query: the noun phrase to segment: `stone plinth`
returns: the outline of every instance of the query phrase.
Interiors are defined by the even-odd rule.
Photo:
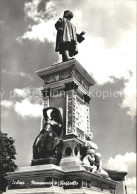
[[[81,147],[85,145],[85,133],[90,132],[90,114],[89,116],[90,86],[96,84],[94,80],[89,74],[80,64],[75,58],[69,61],[56,64],[44,69],[40,70],[36,72],[39,77],[43,80],[43,88],[42,92],[43,96],[43,108],[52,107],[59,109],[63,120],[63,135],[62,133],[63,143],[62,158],[60,164],[64,171],[65,166],[71,170],[69,164],[74,164],[70,166],[74,169],[77,165],[77,169],[83,169],[83,167],[79,166],[81,164],[80,155],[80,151]],[[46,159],[39,159],[37,160],[32,159],[32,166],[37,165],[46,164],[51,163]],[[42,121],[41,129],[44,127],[45,120],[43,116]],[[52,160],[52,164],[57,164],[56,161]]]
[[[31,166],[41,165],[48,164],[53,164],[58,165],[58,163],[57,159],[50,157],[48,158],[34,159],[31,161]]]
[[[47,88],[52,86],[52,88],[59,87],[57,86],[63,87],[63,84],[71,81],[75,81],[77,83],[75,84],[80,84],[80,87],[85,91],[89,92],[90,86],[94,85],[95,83],[94,79],[93,79],[89,74],[81,65],[76,59],[74,59],[69,61],[56,64],[53,65],[47,68],[40,70],[36,72],[40,78],[44,80],[44,88]],[[86,95],[86,92],[85,93]]]
[[[62,158],[60,162],[60,165],[64,171],[80,170],[84,169],[83,170],[85,169],[81,166],[82,162],[80,159],[80,148],[83,144],[83,142],[78,139],[75,135],[68,135],[70,136],[65,136],[63,142]]]
[[[69,61],[56,64],[44,69],[40,70],[36,72],[39,77],[43,80],[43,88],[42,92],[43,96],[43,104],[44,108],[50,107],[54,107],[58,108],[61,112],[63,120],[64,130],[64,135],[68,135],[73,134],[77,136],[80,140],[85,141],[84,137],[84,133],[88,131],[90,131],[90,125],[89,106],[90,96],[89,98],[90,92],[90,86],[94,85],[95,83],[94,79],[90,76],[88,72],[84,69],[76,59],[74,59]],[[43,122],[44,124],[44,120],[43,118]]]
[[[20,194],[31,193],[35,194],[44,193],[58,193],[56,194],[64,193],[63,186],[59,186],[59,182],[63,179],[64,175],[64,173],[61,168],[61,167],[51,164],[46,164],[48,165],[31,166],[25,167],[21,167],[19,170],[12,173],[8,173],[8,174],[7,178],[9,183],[8,182],[9,187],[7,192],[5,193],[17,193],[15,194],[22,193]]]
[[[7,178],[9,182],[9,187],[6,193],[13,194],[23,194],[28,193],[35,194],[39,194],[43,193],[50,194],[54,193],[55,194],[74,194],[72,193],[79,194],[88,194],[93,193],[91,194],[110,193],[115,193],[117,182],[114,181],[109,179],[106,179],[98,175],[96,175],[92,173],[85,170],[78,170],[74,169],[73,171],[63,171],[62,167],[51,164],[46,164],[48,165],[32,166],[26,167],[22,167],[17,171],[10,173],[8,173]]]
[[[52,107],[59,109],[63,120],[63,135],[62,133],[63,141],[63,147],[61,164],[64,169],[66,164],[67,166],[71,163],[76,163],[77,168],[81,162],[80,159],[80,148],[84,145],[85,141],[85,133],[90,132],[90,114],[89,116],[90,87],[94,85],[95,83],[94,79],[90,76],[88,72],[84,69],[76,59],[73,59],[69,61],[56,64],[44,69],[40,70],[36,72],[39,77],[43,80],[43,88],[42,92],[43,96],[43,108]],[[37,165],[44,164],[48,164],[48,161],[45,157],[45,160],[37,159],[39,160],[32,160],[32,165]],[[41,129],[43,128],[45,121],[43,116],[42,121]],[[56,161],[52,161],[53,164],[57,164]],[[71,167],[74,168],[74,165]]]

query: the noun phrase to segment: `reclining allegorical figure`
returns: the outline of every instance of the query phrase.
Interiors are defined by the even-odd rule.
[[[57,147],[59,146],[62,134],[62,117],[60,112],[59,109],[50,107],[43,109],[43,114],[45,121],[44,127],[43,128],[40,132],[38,136],[36,138],[33,145],[33,159],[47,158],[51,157],[58,158]]]

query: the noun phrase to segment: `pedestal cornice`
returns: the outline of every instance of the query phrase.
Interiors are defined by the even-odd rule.
[[[66,78],[72,77],[76,78],[82,85],[86,84],[84,83],[85,81],[88,86],[89,87],[95,84],[95,82],[94,80],[89,74],[81,65],[76,59],[72,59],[72,60],[65,62],[59,63],[46,68],[38,71],[36,71],[37,75],[47,83],[45,84],[47,84],[60,81],[61,80],[68,79]],[[65,75],[61,75],[63,71],[64,74],[65,72]],[[50,78],[49,76],[50,74]],[[48,79],[47,77],[48,75]]]

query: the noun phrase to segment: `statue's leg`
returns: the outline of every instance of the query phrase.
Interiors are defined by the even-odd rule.
[[[39,153],[38,149],[40,142],[40,141],[42,134],[39,134],[36,138],[33,145],[33,157],[34,159],[38,159],[39,157]]]
[[[38,148],[35,146],[33,146],[33,159],[38,159],[38,154],[39,156],[38,152]]]
[[[64,50],[62,53],[62,61],[64,62],[69,60],[70,59],[69,55],[69,51],[68,50]]]
[[[41,140],[41,149],[40,147],[41,151],[41,155],[40,153],[41,157],[42,158],[47,158],[49,156],[54,154],[54,137],[56,137],[55,133],[51,131],[50,132],[46,132],[43,136],[43,138]]]
[[[60,161],[62,157],[62,156],[63,142],[61,140],[60,142],[56,147],[56,156],[58,163],[59,166]]]
[[[55,133],[51,131],[52,132],[47,132],[47,134],[45,140],[47,149],[49,152],[53,150],[54,148],[54,141]]]

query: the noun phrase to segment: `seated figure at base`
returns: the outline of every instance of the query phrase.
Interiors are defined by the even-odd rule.
[[[93,133],[91,132],[87,132],[85,135],[86,142],[85,143],[85,147],[96,150],[98,149],[98,146],[92,141],[93,137]]]
[[[61,141],[62,129],[62,119],[60,111],[56,108],[48,107],[43,110],[43,114],[45,121],[44,127],[43,128],[40,132],[38,136],[36,138],[33,145],[33,159],[48,158],[51,156],[56,158],[58,153],[57,152],[57,148],[59,145]]]
[[[109,175],[108,174],[102,167],[101,154],[99,153],[95,153],[95,159],[94,166],[92,172],[92,173],[101,175],[101,176],[105,178],[109,178]]]
[[[91,149],[88,149],[86,154],[87,154],[83,159],[82,163],[84,167],[85,166],[86,167],[87,166],[92,167],[90,169],[91,171],[94,165],[95,159],[94,154],[95,156],[95,150]]]
[[[91,149],[92,150],[95,152],[98,148],[98,146],[92,141],[93,137],[93,133],[91,132],[86,132],[85,135],[85,144],[81,149],[81,159],[83,162],[83,158],[87,155],[87,151]]]

